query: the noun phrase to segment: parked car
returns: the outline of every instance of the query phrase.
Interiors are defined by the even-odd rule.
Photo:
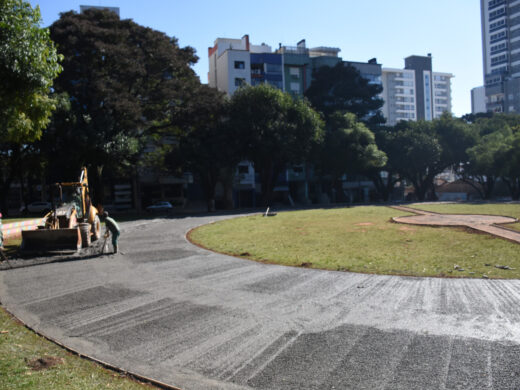
[[[153,204],[145,208],[149,212],[167,211],[172,211],[173,207],[171,203],[167,201],[159,201],[161,202],[156,202]]]
[[[22,212],[37,213],[44,213],[50,211],[52,208],[52,204],[49,202],[36,201],[38,202],[33,202],[29,204],[25,207],[22,207],[20,211]]]

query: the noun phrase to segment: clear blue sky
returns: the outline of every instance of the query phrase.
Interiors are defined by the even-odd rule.
[[[452,81],[452,101],[454,114],[459,116],[471,111],[470,89],[483,84],[480,18],[480,2],[476,0],[401,0],[397,1],[379,0],[365,1],[343,0],[265,0],[259,3],[241,0],[153,0],[143,1],[121,0],[30,0],[31,4],[40,6],[44,26],[50,25],[59,17],[59,13],[71,10],[79,12],[79,5],[113,6],[120,7],[120,18],[131,19],[140,24],[159,30],[177,38],[181,46],[193,46],[200,58],[194,69],[203,83],[207,82],[208,63],[207,50],[217,37],[239,38],[248,33],[253,44],[266,43],[276,49],[279,43],[290,46],[305,38],[308,47],[321,46],[337,47],[341,49],[340,55],[344,60],[365,61],[374,57],[385,67],[404,68],[404,58],[410,55],[425,55],[432,52],[434,71],[451,73],[456,76]]]

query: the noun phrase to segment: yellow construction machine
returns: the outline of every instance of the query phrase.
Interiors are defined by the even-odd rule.
[[[100,222],[97,209],[91,203],[88,184],[87,169],[83,168],[78,182],[66,182],[56,183],[53,187],[59,191],[59,205],[57,206],[53,203],[53,209],[43,217],[41,226],[36,230],[22,231],[22,251],[43,252],[57,250],[78,250],[82,247],[88,247],[92,241],[97,240],[100,236]]]

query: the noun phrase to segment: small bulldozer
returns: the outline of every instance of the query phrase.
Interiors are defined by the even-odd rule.
[[[68,182],[56,183],[51,191],[52,194],[56,188],[59,192],[59,205],[55,204],[53,194],[53,209],[43,217],[43,224],[35,230],[27,231],[22,231],[22,242],[21,249],[25,252],[43,252],[71,250],[76,251],[83,247],[88,247],[91,243],[99,238],[101,227],[97,209],[91,203],[88,184],[87,169],[83,167],[78,182]],[[64,202],[64,191],[67,198]]]

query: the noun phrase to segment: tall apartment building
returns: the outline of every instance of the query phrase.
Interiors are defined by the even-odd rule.
[[[474,114],[480,113],[484,113],[487,111],[486,106],[485,87],[483,86],[479,86],[481,87],[476,87],[471,90],[471,113]]]
[[[298,42],[296,46],[281,46],[273,52],[270,46],[263,43],[259,45],[252,45],[249,40],[250,36],[246,35],[240,39],[217,38],[213,47],[208,48],[209,64],[208,83],[212,87],[231,95],[243,84],[256,85],[264,82],[296,96],[302,96],[311,83],[313,69],[325,66],[333,66],[342,62],[356,68],[364,78],[368,79],[372,83],[381,84],[381,65],[377,63],[375,58],[365,62],[344,61],[338,56],[339,48],[321,46],[307,49],[305,39]]]
[[[401,69],[383,68],[382,73],[383,91],[381,96],[385,102],[382,109],[383,115],[386,119],[388,125],[395,125],[398,121],[417,120],[415,77],[415,73],[413,70]]]
[[[382,75],[383,90],[382,97],[385,102],[383,109],[383,114],[387,120],[387,125],[393,125],[402,120],[430,120],[440,117],[444,111],[451,112],[451,79],[453,75],[449,73],[432,72],[432,56],[418,56],[414,55],[405,58],[405,69],[382,68]]]
[[[520,112],[520,0],[481,0],[481,13],[484,80],[487,111],[498,112]]]

